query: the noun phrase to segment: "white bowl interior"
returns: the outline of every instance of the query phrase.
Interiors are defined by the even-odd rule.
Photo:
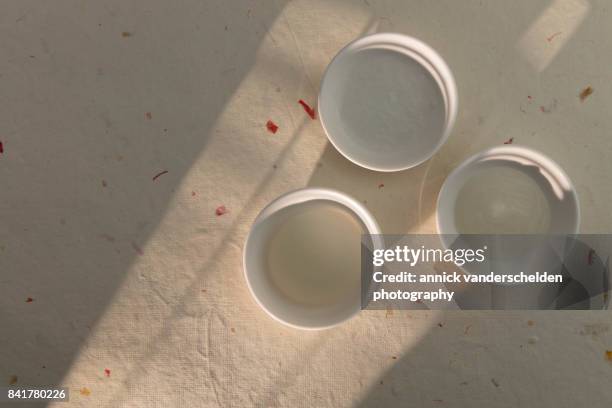
[[[321,121],[332,144],[348,159],[364,167],[381,171],[396,171],[416,166],[431,157],[447,137],[456,115],[456,89],[451,73],[442,59],[428,46],[413,38],[396,34],[376,34],[359,39],[345,47],[334,59],[327,69],[322,84],[319,99],[319,112]]]
[[[295,209],[303,203],[316,200],[327,200],[341,205],[353,212],[361,224],[364,233],[375,234],[380,234],[379,228],[371,215],[360,203],[342,193],[331,190],[314,188],[295,191],[280,197],[267,206],[260,214],[253,225],[246,242],[244,252],[244,270],[247,283],[252,294],[261,307],[271,316],[277,320],[292,327],[307,329],[318,329],[327,328],[338,324],[350,318],[361,310],[361,292],[359,287],[347,297],[339,298],[337,303],[320,306],[305,305],[295,302],[283,295],[271,281],[267,272],[267,246],[275,229],[289,218],[296,214]],[[361,270],[356,270],[356,274],[361,274]],[[380,240],[377,236],[371,240]],[[378,248],[383,245],[378,243]]]
[[[438,230],[440,234],[451,234],[472,233],[472,231],[459,231],[456,215],[456,208],[458,197],[467,182],[476,175],[502,166],[515,170],[532,179],[539,188],[546,200],[546,204],[550,211],[550,220],[549,227],[541,234],[574,234],[578,232],[580,215],[577,194],[569,178],[561,168],[551,160],[540,153],[530,149],[518,146],[502,146],[487,150],[468,159],[453,171],[444,182],[438,198],[437,212]],[[499,231],[487,231],[482,233],[495,234]],[[488,196],[481,196],[478,200],[487,200]]]
[[[471,157],[456,168],[445,181],[439,194],[437,208],[438,231],[443,245],[448,248],[464,245],[471,248],[488,246],[484,263],[465,264],[461,268],[464,272],[478,274],[494,271],[498,274],[513,274],[521,271],[530,274],[540,271],[547,271],[552,274],[561,273],[562,259],[569,249],[565,234],[575,234],[579,231],[580,215],[578,197],[570,179],[557,164],[540,153],[528,148],[513,145],[496,147]],[[496,230],[494,225],[491,230],[475,232],[482,235],[468,235],[474,231],[465,231],[459,228],[456,213],[458,198],[466,184],[473,178],[488,172],[495,176],[493,170],[502,166],[517,174],[530,178],[539,189],[545,205],[549,212],[549,220],[547,229],[534,233],[517,231],[504,236],[505,232]],[[538,308],[544,293],[555,288],[551,284],[533,285],[533,292],[522,289],[512,294],[500,295],[507,303],[500,306],[511,308]],[[521,206],[521,195],[509,198],[508,207]],[[504,283],[495,286],[511,287],[518,286],[518,284]],[[476,198],[480,200],[487,200],[488,196],[484,194]],[[501,180],[497,188],[504,188],[504,184]],[[520,236],[529,234],[529,238]],[[473,206],[476,213],[478,206]]]

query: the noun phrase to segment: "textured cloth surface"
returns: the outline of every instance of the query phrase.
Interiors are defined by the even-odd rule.
[[[0,379],[6,384],[70,387],[71,402],[57,407],[345,407],[354,406],[553,407],[612,406],[612,364],[605,352],[612,349],[612,315],[608,312],[364,312],[342,326],[322,332],[294,331],[275,322],[261,311],[249,294],[242,275],[242,242],[261,207],[282,193],[307,186],[336,187],[366,203],[386,233],[435,232],[435,197],[446,175],[469,155],[507,140],[538,149],[562,165],[577,188],[582,205],[582,232],[611,232],[612,166],[612,58],[608,39],[612,38],[612,18],[607,1],[567,0],[525,1],[200,1],[67,1],[3,0],[0,16],[0,189]],[[435,157],[415,169],[392,174],[375,173],[353,166],[330,146],[318,121],[309,117],[297,100],[314,105],[325,66],[343,45],[362,34],[393,30],[420,38],[440,52],[455,75],[459,93],[459,117],[451,137]],[[579,94],[589,85],[595,91],[582,102]],[[265,128],[269,119],[279,126],[274,135]],[[228,211],[217,216],[219,205]]]

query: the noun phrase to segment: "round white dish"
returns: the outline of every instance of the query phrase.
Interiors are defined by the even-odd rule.
[[[428,45],[414,38],[405,35],[392,33],[379,33],[357,39],[346,46],[337,54],[327,68],[321,84],[318,106],[320,120],[329,140],[341,154],[356,164],[372,170],[387,172],[405,170],[416,166],[429,159],[443,144],[452,130],[457,114],[457,92],[453,75],[444,60]]]
[[[290,209],[312,201],[329,201],[349,211],[361,225],[364,234],[371,234],[371,245],[375,248],[383,248],[380,229],[373,216],[360,202],[345,194],[334,190],[321,188],[306,188],[284,194],[273,201],[261,211],[255,220],[244,245],[243,258],[244,275],[251,294],[262,309],[275,320],[292,327],[302,329],[323,329],[335,326],[353,317],[361,310],[361,294],[356,291],[355,295],[336,304],[314,307],[291,301],[271,281],[268,271],[267,254],[268,245],[274,235],[274,231],[287,220],[287,217],[296,216]],[[361,272],[358,267],[355,271],[355,279],[361,279]]]

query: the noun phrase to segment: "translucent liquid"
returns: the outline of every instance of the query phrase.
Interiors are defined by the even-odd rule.
[[[446,118],[444,97],[436,80],[426,68],[418,62],[399,52],[391,52],[387,49],[370,49],[357,52],[346,65],[346,70],[341,77],[344,84],[339,95],[341,99],[338,103],[342,127],[347,130],[343,134],[351,139],[351,144],[358,154],[365,157],[374,158],[382,164],[397,161],[416,160],[436,145],[443,131]]]
[[[550,206],[546,193],[533,177],[518,169],[502,165],[484,168],[469,179],[459,192],[455,208],[456,227],[460,233],[489,234],[545,234],[550,230],[551,214]]]
[[[272,283],[292,302],[312,306],[321,306],[342,303],[359,296],[360,284],[361,234],[365,233],[365,227],[353,212],[338,204],[325,200],[316,200],[291,207],[287,217],[273,232],[267,248],[268,275]]]

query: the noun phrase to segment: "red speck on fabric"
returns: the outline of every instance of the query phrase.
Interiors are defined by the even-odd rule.
[[[3,144],[0,140],[0,153],[4,153],[4,149]]]
[[[28,303],[32,303],[34,299],[32,297],[28,297],[25,302]]]
[[[532,100],[532,96],[530,95],[527,96],[528,100],[532,101],[530,100]]]
[[[550,42],[557,36],[562,34],[562,32],[557,32],[555,33],[545,39],[549,42]]]
[[[155,181],[161,176],[169,172],[166,170],[163,171],[155,175],[152,179],[154,181]]]
[[[152,115],[151,112],[146,112],[145,115],[146,119],[150,120],[152,119]]]
[[[514,139],[513,138],[512,136],[511,138],[507,140],[504,142],[502,143],[505,144],[512,144]]]
[[[191,194],[192,197],[195,197],[196,196],[196,192],[194,191],[192,191]]]
[[[217,216],[221,216],[227,213],[228,212],[227,208],[223,205],[220,206],[215,209],[215,213]]]
[[[304,100],[301,99],[297,102],[302,106],[304,110],[310,117],[310,118],[314,120],[315,118],[315,110],[308,105]]]
[[[380,183],[378,186],[379,189],[384,187],[385,186],[384,183]]]
[[[268,120],[266,124],[266,126],[267,130],[273,134],[274,134],[278,131],[279,127],[271,120]]]
[[[107,368],[105,368],[104,371],[104,373],[106,377],[110,377],[111,373],[111,370]]]
[[[595,250],[593,249],[589,249],[589,250],[587,258],[588,265],[592,265],[594,260]]]
[[[143,251],[136,243],[132,242],[131,244],[133,249],[140,255],[143,255],[144,253]]]

